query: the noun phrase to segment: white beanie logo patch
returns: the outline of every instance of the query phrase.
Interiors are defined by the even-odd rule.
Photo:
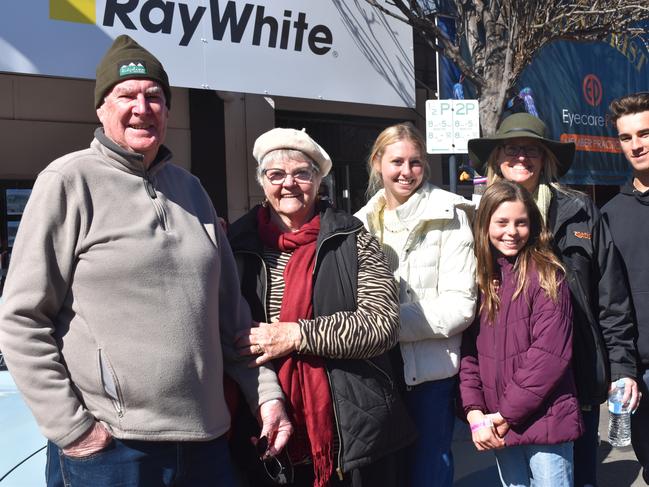
[[[132,61],[127,64],[124,64],[119,67],[119,75],[120,77],[136,75],[146,75],[147,71],[144,62],[140,61]]]

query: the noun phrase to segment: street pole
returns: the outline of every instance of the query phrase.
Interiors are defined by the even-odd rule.
[[[449,170],[449,191],[453,193],[457,193],[457,181],[456,156],[452,153],[449,158],[448,166]]]

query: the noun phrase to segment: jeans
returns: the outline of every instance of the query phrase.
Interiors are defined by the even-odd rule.
[[[65,456],[57,446],[50,442],[48,446],[47,487],[172,487],[236,487],[236,483],[230,460],[227,441],[224,436],[214,440],[203,442],[162,442],[114,439],[108,447],[95,454],[77,459]]]
[[[498,450],[494,450],[502,485],[506,487],[571,487],[573,483],[573,442],[568,442],[554,445],[524,445],[507,447]]]
[[[597,486],[597,475],[599,438],[598,434],[600,413],[600,406],[597,404],[593,404],[590,409],[581,411],[584,424],[584,434],[574,442],[574,483],[575,487]]]
[[[417,441],[410,447],[408,452],[410,485],[414,487],[451,487],[453,482],[454,470],[453,458],[451,448],[455,418],[454,411],[454,400],[457,381],[457,376],[436,381],[430,381],[414,386],[407,391],[405,397],[409,412],[419,433]]]
[[[631,431],[632,445],[636,456],[643,470],[642,473],[645,483],[649,484],[649,369],[645,369],[642,375],[642,379],[638,385],[643,397],[637,410],[631,416]]]

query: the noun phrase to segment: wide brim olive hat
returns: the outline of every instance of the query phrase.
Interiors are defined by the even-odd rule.
[[[537,117],[527,113],[516,113],[504,119],[497,130],[495,135],[469,140],[468,145],[469,155],[475,166],[485,171],[487,162],[493,150],[499,147],[505,140],[522,137],[536,139],[542,143],[556,158],[558,162],[557,172],[559,177],[563,176],[570,168],[574,158],[575,150],[575,144],[571,142],[567,143],[558,142],[549,138],[547,127],[544,122]]]
[[[165,94],[167,108],[170,108],[171,100],[171,91],[168,76],[161,62],[151,53],[140,45],[128,35],[120,35],[114,41],[97,67],[96,72],[96,81],[94,93],[95,108],[99,108],[103,103],[107,92],[120,82],[130,79],[150,79],[160,84]]]

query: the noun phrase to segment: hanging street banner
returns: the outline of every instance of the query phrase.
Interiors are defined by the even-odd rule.
[[[547,125],[552,138],[566,142],[570,141],[576,144],[575,160],[570,170],[562,179],[562,183],[584,185],[594,184],[607,185],[621,185],[629,178],[630,171],[617,142],[616,131],[609,118],[608,106],[612,100],[625,94],[649,90],[649,33],[643,36],[609,35],[604,41],[583,43],[557,41],[545,47],[524,72],[519,83],[519,90],[531,88],[533,101],[540,117]],[[445,58],[440,57],[439,90],[440,98],[450,98],[454,96],[454,84],[460,82],[460,73],[456,66]],[[455,31],[454,19],[439,15],[437,24],[452,36]],[[471,86],[465,82],[464,91],[470,95]]]
[[[455,94],[454,85],[461,82],[462,78],[461,72],[457,66],[446,57],[440,55],[438,58],[438,93],[440,99],[447,99],[456,98]],[[440,30],[446,34],[451,39],[456,38],[456,31],[455,18],[450,16],[442,15],[435,15],[436,24]],[[471,87],[467,84],[463,84],[464,91]]]
[[[616,131],[609,117],[608,106],[612,100],[625,94],[649,90],[649,37],[632,37],[624,35],[610,35],[605,41],[589,43],[557,42],[545,47],[523,74],[519,87],[530,87],[539,116],[546,122],[553,138],[566,142],[575,142],[577,150],[575,160],[569,172],[562,178],[562,182],[569,184],[582,184],[621,185],[630,177],[630,169],[620,150]]]
[[[406,107],[415,107],[415,94],[412,29],[408,25],[382,13],[364,1],[346,0],[253,0],[249,1],[219,0],[168,1],[160,0],[7,0],[0,5],[0,72],[94,79],[96,66],[111,43],[119,34],[128,34],[160,59],[168,72],[173,86]]]

